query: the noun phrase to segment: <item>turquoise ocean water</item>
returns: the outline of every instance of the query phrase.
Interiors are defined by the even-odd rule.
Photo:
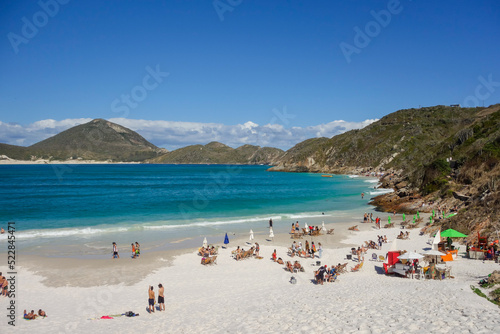
[[[324,217],[327,223],[350,216],[362,210],[368,211],[367,199],[381,191],[373,188],[377,183],[376,179],[344,176],[323,177],[319,174],[267,172],[268,166],[206,165],[167,165],[121,164],[90,165],[0,165],[0,226],[6,227],[8,221],[16,221],[16,234],[26,247],[36,249],[42,245],[83,243],[90,245],[88,249],[106,247],[110,239],[126,242],[133,238],[158,242],[162,240],[176,240],[207,235],[217,235],[227,232],[243,232],[252,228],[257,231],[266,228],[269,218],[273,219],[276,229],[286,231],[294,220],[303,222],[314,217]],[[360,198],[361,191],[367,194],[364,201]]]

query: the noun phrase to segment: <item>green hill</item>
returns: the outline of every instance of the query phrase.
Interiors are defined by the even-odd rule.
[[[401,110],[390,114],[360,130],[353,130],[331,138],[310,139],[298,144],[284,154],[272,171],[350,173],[365,174],[375,172],[387,175],[382,179],[383,186],[395,188],[395,193],[375,197],[373,203],[383,210],[415,211],[422,208],[414,206],[424,203],[434,202],[436,206],[451,208],[457,206],[461,213],[450,220],[450,224],[466,233],[479,231],[486,234],[491,234],[500,227],[500,103],[486,108],[463,108],[439,106],[417,109]]]
[[[4,144],[0,144],[0,155],[5,155],[12,159],[27,160],[39,158],[53,160],[80,159],[85,160],[108,161],[106,160],[127,162],[138,161],[142,161],[149,158],[155,157],[166,152],[166,150],[161,149],[150,143],[137,133],[129,129],[114,123],[101,119],[96,119],[87,123],[73,127],[54,136],[42,141],[28,147],[23,147]]]
[[[235,149],[218,142],[212,142],[206,145],[192,145],[169,152],[159,157],[149,160],[150,163],[169,163],[192,164],[272,164],[278,160],[276,159],[284,153],[282,150],[274,148],[249,145],[244,145]]]

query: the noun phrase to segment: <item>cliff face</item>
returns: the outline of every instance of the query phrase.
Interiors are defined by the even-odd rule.
[[[267,147],[262,147],[250,145],[244,145],[235,149],[218,142],[212,142],[206,145],[192,145],[172,151],[153,159],[147,160],[151,163],[170,163],[193,164],[273,164],[284,152],[279,149]]]

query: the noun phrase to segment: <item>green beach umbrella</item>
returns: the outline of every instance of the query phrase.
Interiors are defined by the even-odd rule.
[[[406,221],[405,217],[405,213],[402,214],[403,221]]]
[[[420,219],[419,211],[417,211],[417,218]]]
[[[462,233],[457,231],[453,229],[448,229],[446,230],[441,232],[441,237],[459,238],[466,237],[468,236]]]
[[[414,214],[413,219],[413,223],[417,222],[416,221],[416,217]]]
[[[429,218],[430,222],[431,225],[432,223],[432,218],[433,220],[432,214]]]
[[[391,224],[391,218],[392,217],[388,216],[388,224]]]
[[[433,208],[432,213],[432,217],[436,216],[435,215],[435,212]]]

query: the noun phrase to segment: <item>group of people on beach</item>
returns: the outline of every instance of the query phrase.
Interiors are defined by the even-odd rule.
[[[140,255],[140,246],[138,242],[135,242],[135,244],[133,243],[131,244],[132,250],[132,258],[138,258]],[[113,242],[112,244],[113,248],[113,252],[112,259],[119,259],[120,257],[118,252],[118,248],[116,242]]]
[[[309,246],[309,243],[306,239],[305,243],[305,247],[303,247],[302,242],[296,243],[298,242],[294,241],[289,249],[289,255],[292,257],[296,255],[300,257],[304,257],[305,258],[309,257],[313,258],[315,257],[315,253],[318,253],[318,258],[322,257],[323,248],[321,243],[318,243],[318,247],[316,250],[316,246],[313,240]]]
[[[153,312],[154,314],[155,310],[155,294],[153,286],[149,286],[148,291],[148,309],[149,313]],[[158,284],[158,310],[161,311],[165,311],[164,298],[164,288],[162,284]]]
[[[47,316],[46,312],[41,309],[39,309],[38,313],[35,313],[34,310],[31,310],[30,314],[29,312],[28,314],[26,310],[24,310],[24,319],[29,320],[33,320],[37,318],[38,317],[43,317],[43,318],[47,317]]]

